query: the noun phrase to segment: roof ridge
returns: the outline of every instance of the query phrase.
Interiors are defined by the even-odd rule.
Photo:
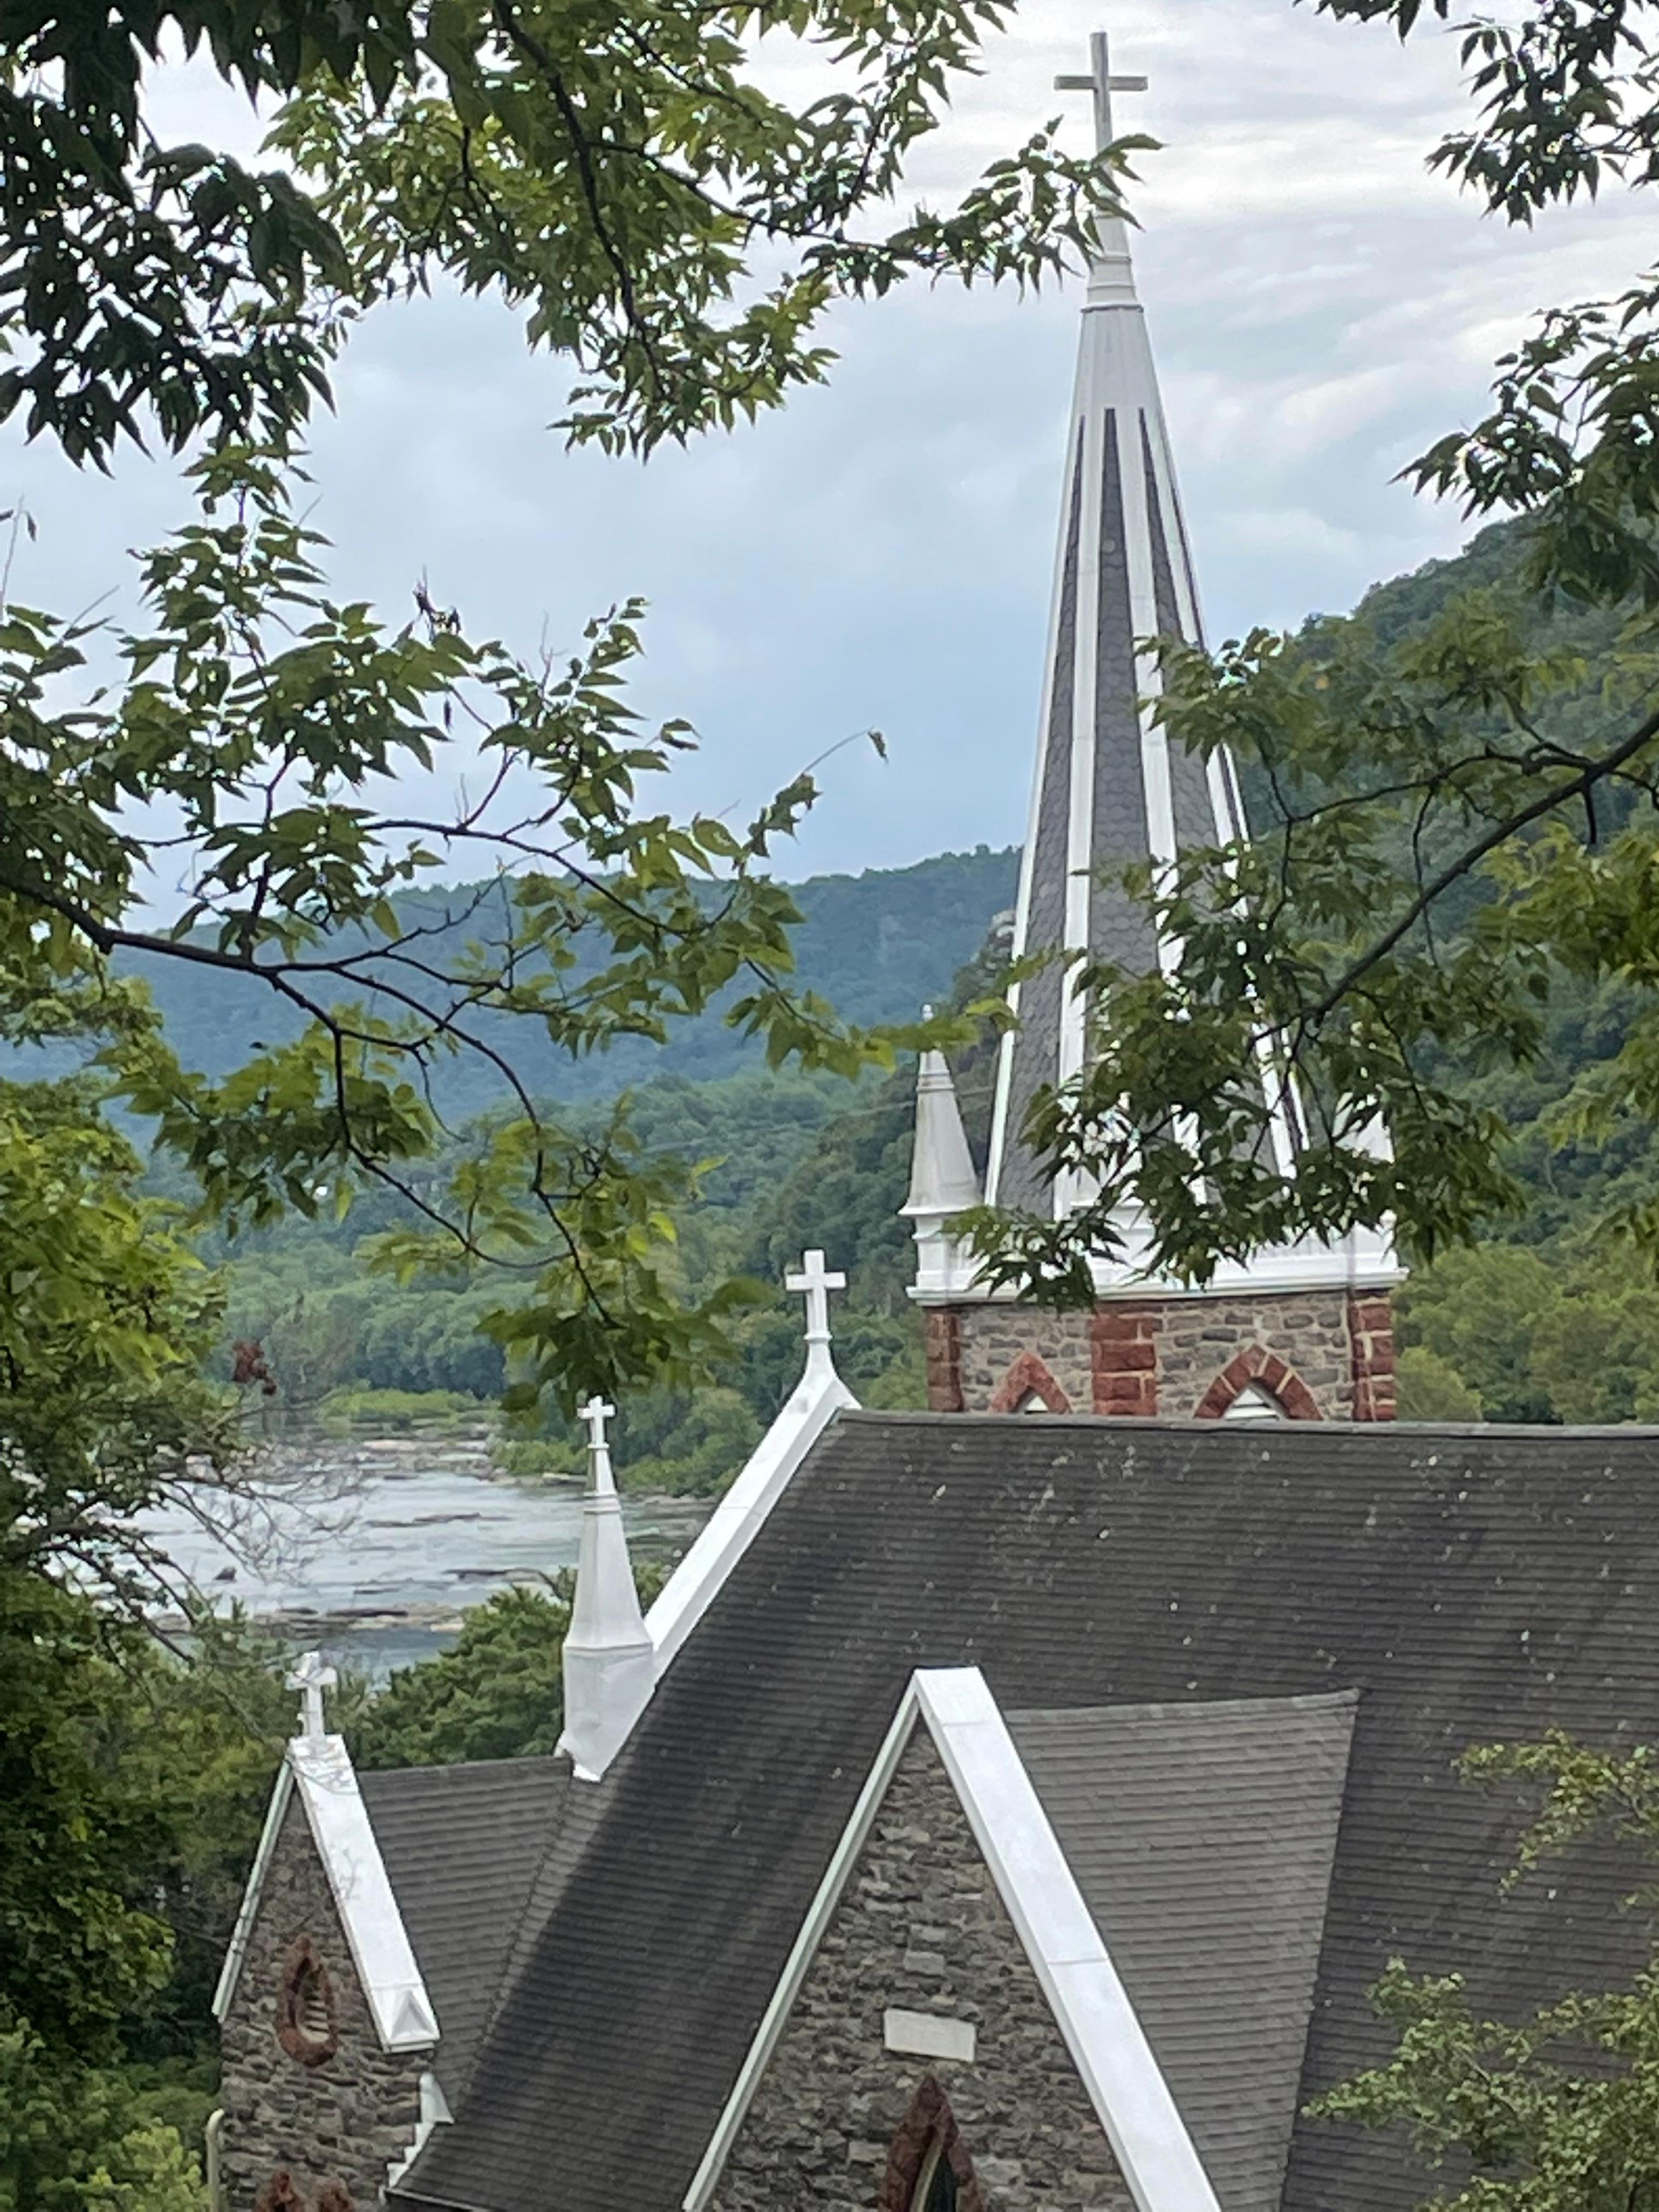
[[[1259,1710],[1265,1715],[1293,1710],[1318,1711],[1357,1706],[1361,1694],[1359,1688],[1352,1686],[1340,1690],[1273,1694],[1243,1698],[1104,1701],[1086,1705],[1009,1707],[1004,1715],[1009,1722],[1064,1722],[1109,1715],[1166,1716],[1188,1713],[1211,1715]]]

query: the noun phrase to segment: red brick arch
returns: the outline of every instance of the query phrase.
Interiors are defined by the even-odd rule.
[[[1216,1377],[1195,1408],[1195,1419],[1221,1419],[1242,1391],[1254,1382],[1276,1398],[1288,1419],[1316,1421],[1323,1418],[1310,1392],[1285,1359],[1255,1342],[1234,1357]]]
[[[1024,1352],[1014,1360],[991,1401],[988,1410],[994,1414],[1015,1412],[1033,1395],[1040,1398],[1049,1413],[1064,1413],[1072,1411],[1069,1400],[1045,1364],[1035,1352]]]

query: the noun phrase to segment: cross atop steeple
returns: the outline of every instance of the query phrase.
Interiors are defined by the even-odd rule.
[[[809,1346],[828,1345],[831,1340],[829,1319],[829,1291],[846,1289],[847,1279],[843,1273],[826,1271],[824,1251],[813,1248],[803,1255],[802,1272],[785,1276],[785,1287],[791,1292],[806,1294],[807,1323],[804,1339]]]
[[[614,1493],[614,1480],[606,1432],[606,1422],[615,1416],[617,1409],[597,1393],[579,1409],[578,1417],[587,1428],[590,1480],[589,1486],[590,1496]]]
[[[579,1409],[579,1417],[587,1428],[590,1449],[605,1449],[607,1443],[605,1423],[616,1414],[617,1408],[597,1394]]]
[[[1096,249],[1091,259],[1086,307],[1137,307],[1127,224],[1121,216],[1103,213],[1096,223]],[[1115,136],[1111,103],[1112,92],[1145,91],[1148,81],[1144,76],[1114,75],[1109,66],[1108,34],[1102,32],[1092,34],[1090,41],[1091,72],[1086,75],[1063,74],[1054,79],[1055,89],[1090,91],[1093,96],[1097,150],[1103,151],[1112,143]]]
[[[323,1741],[326,1733],[323,1692],[337,1686],[337,1674],[332,1667],[324,1663],[320,1652],[315,1650],[303,1653],[285,1680],[285,1686],[301,1692],[301,1733],[305,1740],[313,1743]]]
[[[1109,69],[1108,33],[1101,32],[1091,34],[1090,44],[1091,71],[1088,75],[1061,74],[1054,80],[1055,90],[1091,92],[1094,99],[1097,150],[1103,150],[1113,143],[1114,132],[1110,100],[1111,92],[1140,92],[1147,89],[1148,79],[1144,76],[1114,76]]]

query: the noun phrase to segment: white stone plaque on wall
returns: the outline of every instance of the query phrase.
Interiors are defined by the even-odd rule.
[[[884,2014],[884,2040],[886,2050],[896,2053],[973,2063],[975,2051],[975,2029],[972,2022],[900,2008],[887,2008]]]

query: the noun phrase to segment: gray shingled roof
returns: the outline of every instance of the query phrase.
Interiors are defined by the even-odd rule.
[[[570,1782],[568,1762],[548,1757],[368,1772],[360,1777],[362,1792],[421,1973],[437,2013],[441,2039],[436,2071],[453,2108],[465,2094],[476,2045],[502,1986],[509,1950],[525,1914],[533,1875],[545,1851]]]
[[[1351,1691],[1328,1696],[1112,1707],[1008,1716],[1010,1730],[1196,2145],[1224,2212],[1273,2212],[1280,2199],[1306,2042],[1357,1697]]]
[[[1553,1722],[1602,1741],[1659,1735],[1659,1438],[1652,1432],[1344,1426],[844,1415],[811,1454],[671,1668],[628,1747],[601,1785],[574,1786],[482,2052],[455,2124],[437,2130],[398,2195],[490,2212],[675,2212],[913,1668],[978,1663],[1005,1711],[1361,1692],[1303,2086],[1309,2094],[1387,2048],[1364,1992],[1395,1951],[1426,1969],[1467,1968],[1477,2001],[1515,2007],[1632,1963],[1641,1931],[1613,1908],[1626,1870],[1595,1863],[1499,1898],[1516,1808],[1456,1784],[1452,1761],[1469,1742],[1528,1735]],[[1425,2180],[1392,2138],[1297,2123],[1283,2201],[1289,2212],[1403,2212]]]

